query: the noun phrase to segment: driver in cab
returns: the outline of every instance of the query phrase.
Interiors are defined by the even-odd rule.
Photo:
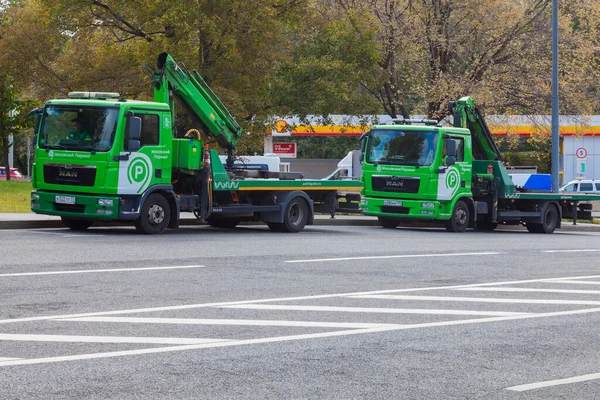
[[[72,140],[87,141],[91,141],[92,137],[89,131],[82,125],[80,120],[76,118],[71,121],[71,129],[67,135],[67,139]]]

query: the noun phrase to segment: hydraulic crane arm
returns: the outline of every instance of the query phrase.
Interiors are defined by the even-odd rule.
[[[168,53],[160,53],[157,63],[158,68],[154,74],[154,89],[155,101],[169,103],[173,111],[171,94],[177,97],[188,110],[190,114],[202,127],[205,132],[214,137],[221,146],[225,148],[230,156],[235,149],[242,132],[241,127],[206,83],[198,72],[194,70],[190,73],[183,65],[176,63]]]
[[[473,159],[478,160],[491,160],[502,161],[502,156],[494,141],[490,131],[483,117],[476,106],[474,100],[469,97],[461,97],[458,101],[449,103],[449,111],[453,114],[455,127],[460,127],[469,129],[472,135],[473,155]]]

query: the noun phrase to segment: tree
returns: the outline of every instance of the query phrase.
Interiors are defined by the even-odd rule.
[[[9,150],[12,145],[9,141],[9,136],[15,136],[22,132],[22,129],[30,125],[30,121],[26,119],[26,113],[25,109],[30,107],[31,103],[27,101],[20,101],[16,93],[13,89],[12,81],[9,77],[4,76],[0,78],[0,143],[5,164],[6,178],[10,180]]]

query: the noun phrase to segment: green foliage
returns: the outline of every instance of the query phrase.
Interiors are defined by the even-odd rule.
[[[533,157],[535,160],[538,167],[538,173],[551,173],[551,136],[549,132],[539,132],[531,135],[527,141],[533,150]]]

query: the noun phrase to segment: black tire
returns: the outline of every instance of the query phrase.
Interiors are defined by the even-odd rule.
[[[489,221],[485,221],[481,220],[483,221],[477,221],[475,230],[486,231],[492,231],[496,229],[498,225],[498,223],[493,223]]]
[[[241,218],[208,218],[207,223],[211,226],[216,228],[231,229],[235,228],[241,222]]]
[[[82,231],[86,230],[93,225],[93,221],[87,220],[72,219],[70,218],[61,217],[63,224],[68,228],[72,230],[78,231]]]
[[[558,226],[559,220],[559,213],[557,209],[553,204],[547,205],[542,214],[542,223],[537,224],[533,224],[527,223],[526,227],[530,233],[538,233],[549,234],[553,233]]]
[[[145,234],[160,234],[164,232],[169,224],[170,220],[170,207],[168,201],[161,195],[157,193],[152,193],[145,201],[142,207],[140,215],[135,222],[135,226],[138,232]]]
[[[456,204],[453,211],[450,219],[446,223],[446,229],[451,232],[463,232],[467,229],[469,222],[470,214],[469,209],[467,205],[463,200],[459,200]]]
[[[306,201],[300,197],[294,197],[287,205],[284,214],[284,219],[283,223],[269,223],[268,225],[271,230],[282,232],[296,233],[302,231],[308,221],[309,213],[309,209]]]
[[[275,232],[285,232],[285,227],[283,223],[279,223],[269,222],[267,224],[270,229],[271,230]]]
[[[399,221],[392,218],[384,217],[378,217],[378,221],[380,225],[384,228],[389,229],[394,229],[399,225]]]

